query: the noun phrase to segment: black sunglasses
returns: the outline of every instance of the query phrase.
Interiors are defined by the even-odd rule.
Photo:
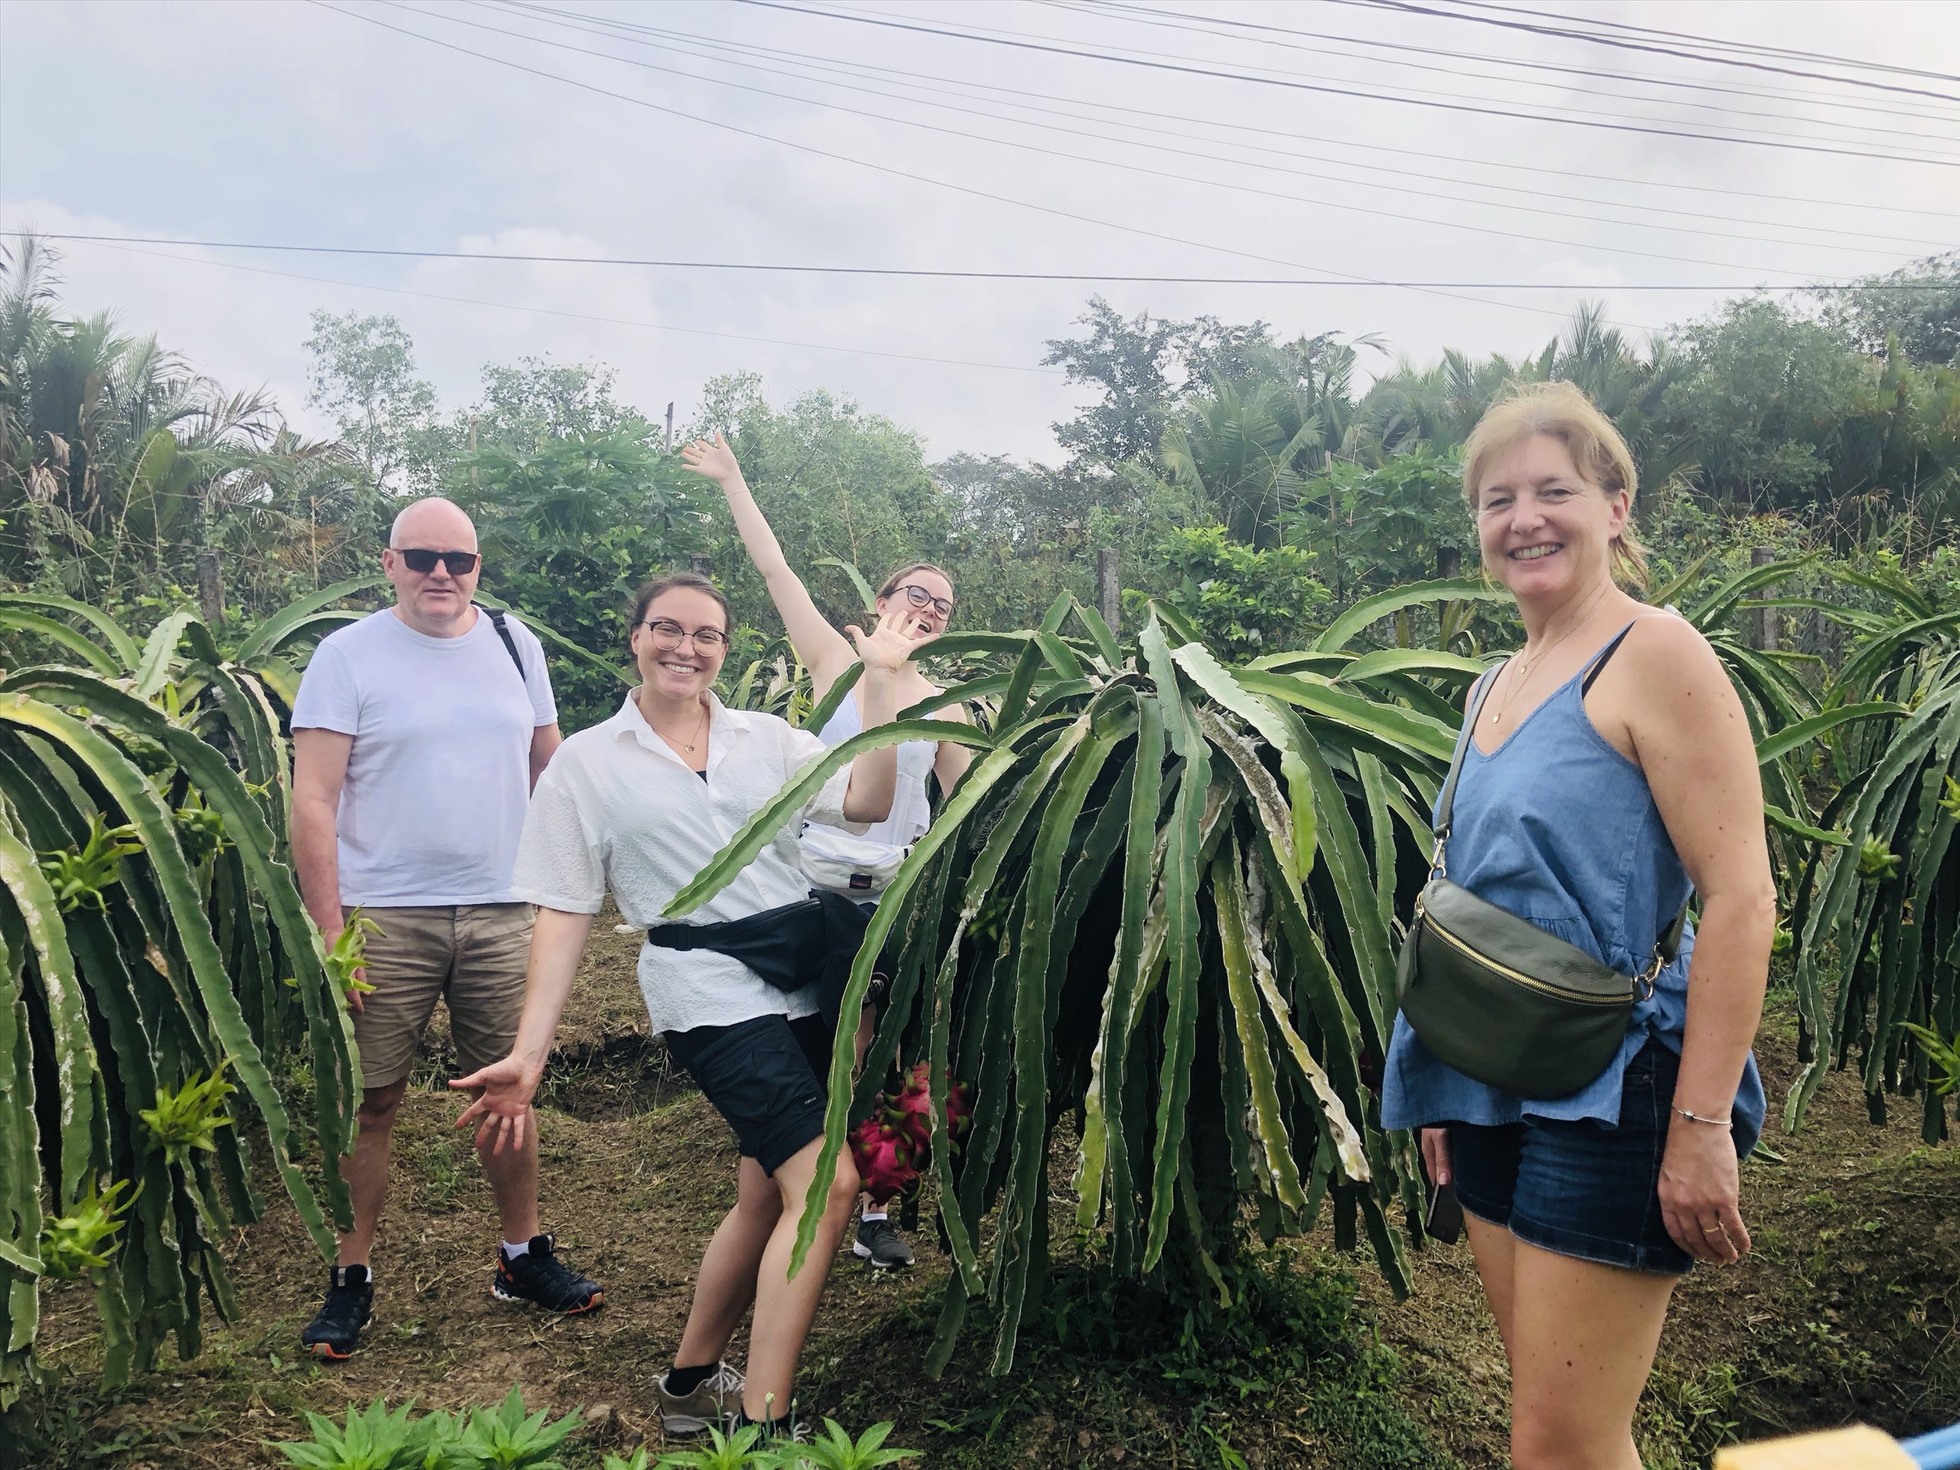
[[[456,550],[435,550],[412,548],[398,550],[397,554],[411,571],[421,574],[433,572],[438,561],[442,562],[452,576],[465,576],[477,569],[480,553]]]

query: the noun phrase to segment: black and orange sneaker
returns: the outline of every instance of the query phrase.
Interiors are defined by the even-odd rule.
[[[604,1294],[599,1284],[573,1270],[554,1254],[554,1236],[541,1233],[530,1240],[527,1253],[511,1258],[500,1247],[491,1292],[496,1299],[507,1302],[530,1302],[567,1315],[579,1314],[603,1305]]]
[[[302,1333],[302,1343],[312,1355],[331,1361],[345,1360],[355,1350],[362,1330],[372,1318],[373,1289],[369,1267],[361,1264],[332,1268],[329,1289],[322,1307]]]

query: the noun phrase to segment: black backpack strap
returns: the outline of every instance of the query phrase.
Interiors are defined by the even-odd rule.
[[[1438,799],[1436,825],[1433,834],[1440,840],[1447,840],[1451,826],[1454,795],[1467,747],[1471,741],[1484,703],[1496,682],[1501,666],[1482,675],[1473,689],[1461,737],[1454,753],[1447,777]]]
[[[479,609],[487,614],[520,675],[528,684],[528,675],[523,661],[509,627],[505,610],[487,608],[478,603]]]

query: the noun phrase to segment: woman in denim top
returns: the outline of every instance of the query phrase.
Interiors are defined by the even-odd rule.
[[[1648,967],[1661,933],[1694,890],[1701,923],[1632,1014],[1626,1039],[1605,1073],[1575,1094],[1550,1100],[1514,1097],[1439,1062],[1399,1017],[1384,1076],[1383,1123],[1421,1130],[1423,1159],[1436,1185],[1453,1184],[1463,1204],[1473,1253],[1512,1368],[1512,1458],[1517,1470],[1640,1470],[1630,1427],[1675,1283],[1694,1261],[1734,1265],[1751,1246],[1739,1209],[1739,1161],[1761,1130],[1764,1096],[1750,1049],[1759,1018],[1775,915],[1757,764],[1747,720],[1715,653],[1685,619],[1645,607],[1618,584],[1644,582],[1644,557],[1629,522],[1636,481],[1631,455],[1614,426],[1572,385],[1545,382],[1519,387],[1488,411],[1465,447],[1464,483],[1487,572],[1514,595],[1526,632],[1525,649],[1495,670],[1476,730],[1468,730],[1448,855],[1453,880],[1630,975]]]

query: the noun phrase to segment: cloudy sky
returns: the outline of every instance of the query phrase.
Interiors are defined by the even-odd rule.
[[[0,228],[141,238],[688,262],[1110,275],[1317,278],[1321,285],[983,280],[64,243],[69,308],[114,309],[234,388],[269,383],[302,425],[309,311],[394,313],[448,405],[470,401],[483,363],[535,355],[616,365],[622,394],[656,419],[671,400],[685,423],[708,376],[754,370],[773,401],[827,387],[922,433],[934,457],[962,450],[1054,458],[1050,425],[1082,397],[1039,359],[1098,290],[1124,313],[1268,320],[1284,333],[1375,333],[1394,355],[1536,351],[1583,299],[1628,329],[1654,328],[1710,309],[1718,294],[1648,286],[1788,287],[1879,272],[1960,241],[1960,81],[1960,27],[1953,0],[1637,1],[1308,0],[1267,4],[1086,0],[665,0],[250,0],[0,0]],[[1679,32],[1748,44],[1722,66],[1681,57]],[[1576,14],[1628,45],[1613,47],[1539,33]],[[1769,47],[1877,64],[1852,73]],[[1836,73],[1881,85],[1850,86],[1790,72]],[[1369,283],[1473,283],[1432,290]]]

